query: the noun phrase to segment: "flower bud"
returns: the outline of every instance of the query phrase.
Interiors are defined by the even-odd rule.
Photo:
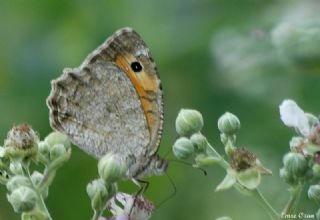
[[[305,158],[302,154],[293,152],[290,152],[286,154],[283,159],[284,168],[290,173],[296,176],[302,176],[305,172],[308,167],[307,162]]]
[[[221,133],[225,133],[231,135],[235,134],[240,128],[241,127],[240,120],[234,114],[227,112],[226,111],[218,120],[218,128]]]
[[[195,150],[201,152],[205,152],[207,148],[208,143],[206,137],[204,136],[200,133],[197,133],[193,134],[190,138],[190,140],[195,148]]]
[[[10,163],[9,168],[12,173],[16,175],[23,175],[23,169],[21,163]]]
[[[176,120],[175,124],[177,133],[181,136],[185,136],[188,137],[195,133],[200,132],[204,124],[202,116],[200,112],[195,110],[187,109],[181,109],[176,119]]]
[[[125,163],[120,157],[115,154],[111,153],[107,154],[99,160],[98,167],[98,171],[101,178],[107,183],[112,183],[117,181],[124,177],[125,174],[127,170],[127,167]]]
[[[64,154],[66,154],[67,151],[66,150],[65,145],[61,144],[54,144],[50,149],[50,159],[53,160],[54,160],[60,157]]]
[[[299,147],[300,149],[304,144],[304,138],[297,136],[295,137],[294,137],[290,140],[289,144],[290,148],[291,151],[295,152],[299,151]]]
[[[280,171],[280,176],[287,184],[291,185],[295,185],[297,181],[296,180],[294,176],[284,168],[281,168]]]
[[[63,144],[67,151],[71,146],[71,143],[67,136],[59,132],[52,132],[46,137],[44,141],[48,143],[50,146],[54,146],[56,144]]]
[[[91,201],[92,208],[96,210],[98,210],[105,205],[105,202],[115,195],[117,191],[117,189],[116,184],[108,184],[106,187],[106,184],[104,180],[102,179],[96,179],[87,185],[87,193]]]
[[[86,190],[88,195],[91,200],[95,199],[96,196],[98,196],[102,198],[106,196],[107,194],[107,190],[105,184],[105,182],[101,179],[98,179],[94,180],[88,184]]]
[[[320,185],[311,185],[308,190],[308,195],[309,199],[314,200],[317,202],[320,202]]]
[[[48,215],[43,211],[41,211],[38,209],[33,209],[32,211],[28,212],[23,212],[21,215],[21,219],[24,220],[41,220],[48,219]],[[103,219],[98,219],[101,220],[105,220]]]
[[[192,143],[189,139],[184,137],[180,137],[180,138],[176,140],[173,146],[173,152],[176,158],[177,157],[179,159],[186,159],[190,157],[194,152],[194,147]]]
[[[16,160],[20,160],[22,159],[34,157],[37,153],[37,147],[39,140],[39,138],[36,132],[29,125],[25,124],[20,124],[22,125],[14,126],[8,133],[7,138],[4,145],[5,149],[5,155],[8,155],[11,159]]]
[[[31,180],[33,184],[37,187],[42,183],[44,176],[43,174],[37,171],[34,171],[31,176]],[[48,187],[47,187],[43,189],[41,193],[42,193],[43,198],[47,198],[48,197],[49,191]]]
[[[31,186],[31,184],[28,178],[24,176],[20,175],[15,175],[17,176],[13,176],[7,183],[6,186],[8,190],[9,191],[11,192],[18,188],[22,186]]]
[[[46,141],[40,141],[38,145],[38,149],[41,154],[45,156],[47,156],[49,153],[50,146],[49,145]]]
[[[36,192],[30,188],[25,186],[21,186],[13,191],[10,195],[7,196],[8,201],[10,202],[16,212],[18,213],[31,211],[35,206],[37,199],[38,199],[37,196]]]
[[[43,175],[43,174],[37,171],[34,171],[31,176],[31,179],[34,185],[38,186],[42,181],[44,176]]]

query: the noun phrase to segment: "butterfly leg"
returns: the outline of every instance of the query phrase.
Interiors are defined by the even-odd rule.
[[[144,180],[139,179],[135,179],[133,178],[132,180],[134,184],[138,186],[139,188],[138,193],[137,191],[136,196],[143,194],[146,190],[147,192],[147,190],[149,186],[149,182]]]
[[[141,196],[142,196],[143,193],[147,190],[149,186],[149,182],[144,180],[138,179],[136,179],[132,178],[133,183],[139,187],[139,190],[135,193],[134,198],[133,204],[130,210],[129,215],[129,220],[131,215],[131,214],[136,202],[138,197]]]

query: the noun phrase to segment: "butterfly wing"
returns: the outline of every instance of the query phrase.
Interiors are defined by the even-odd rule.
[[[113,152],[121,154],[129,164],[131,177],[149,165],[151,156],[155,154],[158,148],[162,129],[163,115],[161,83],[154,63],[151,57],[149,50],[139,35],[131,29],[126,28],[117,32],[87,57],[80,67],[72,70],[66,70],[62,76],[52,82],[52,89],[47,101],[50,111],[50,123],[53,128],[68,135],[74,143],[87,152],[98,159],[108,152]],[[133,62],[139,62],[142,68],[136,73],[131,66]]]
[[[104,43],[88,56],[81,66],[83,67],[101,60],[114,62],[123,70],[132,83],[138,94],[144,113],[145,113],[149,131],[150,131],[150,142],[147,148],[147,156],[155,155],[159,146],[162,133],[163,121],[163,95],[161,83],[156,65],[146,44],[136,31],[130,28],[124,28],[119,30]],[[136,72],[133,70],[131,65],[137,62],[142,66],[141,71]]]
[[[148,145],[150,137],[145,117],[137,95],[130,81],[117,66],[111,63],[103,63],[99,62],[82,69],[76,69],[67,71],[59,78],[52,82],[52,90],[48,100],[48,104],[50,108],[50,123],[52,127],[59,131],[68,135],[73,142],[88,153],[98,158],[109,152],[119,153],[127,157],[138,154],[144,154],[143,149]]]

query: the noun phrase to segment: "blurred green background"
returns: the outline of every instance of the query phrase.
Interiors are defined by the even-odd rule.
[[[264,177],[261,190],[271,202],[276,209],[280,211],[288,198],[286,186],[280,179],[278,174],[283,154],[289,150],[288,143],[294,131],[284,126],[279,117],[278,106],[283,99],[292,98],[307,111],[318,113],[320,109],[319,95],[320,51],[319,12],[320,2],[285,0],[280,1],[248,0],[241,1],[201,0],[171,0],[153,1],[149,0],[123,1],[76,1],[0,0],[0,139],[4,140],[9,129],[15,124],[27,122],[44,138],[51,130],[48,121],[48,109],[45,102],[50,90],[50,80],[60,76],[64,67],[77,67],[87,55],[116,30],[125,26],[131,26],[141,34],[150,48],[158,66],[164,89],[165,117],[164,133],[161,144],[160,154],[165,155],[170,149],[177,136],[174,127],[175,118],[180,108],[195,108],[203,114],[205,121],[204,133],[217,150],[223,151],[216,124],[218,117],[226,111],[234,112],[241,120],[242,128],[238,136],[238,145],[246,147],[255,152],[263,163],[275,173],[272,177]],[[209,168],[207,176],[188,166],[172,162],[167,173],[173,180],[177,189],[177,194],[157,209],[152,218],[156,220],[171,219],[177,220],[202,219],[214,219],[220,216],[227,215],[238,220],[269,219],[266,214],[255,200],[240,195],[234,190],[216,193],[214,189],[224,176],[224,171],[218,167]],[[90,202],[85,191],[86,184],[97,176],[96,161],[74,147],[72,159],[60,170],[51,188],[47,204],[54,219],[90,219],[91,214]],[[146,194],[156,205],[172,194],[173,188],[166,176],[148,178],[151,184]],[[20,220],[6,200],[6,187],[0,187],[0,220]],[[307,199],[305,193],[298,208],[306,213],[313,213],[316,209],[315,205]],[[120,185],[120,190],[134,193],[137,189],[132,183],[128,182]]]

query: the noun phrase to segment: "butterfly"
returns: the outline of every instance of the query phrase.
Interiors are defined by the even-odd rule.
[[[131,28],[123,28],[117,31],[95,50],[87,56],[80,66],[74,69],[66,68],[61,76],[51,82],[52,88],[47,101],[51,128],[67,135],[73,143],[89,154],[98,159],[108,153],[115,153],[124,161],[128,167],[125,178],[130,179],[137,179],[147,175],[162,175],[168,167],[168,162],[158,156],[157,152],[159,148],[163,125],[163,95],[161,83],[155,63],[146,44],[136,31]]]

